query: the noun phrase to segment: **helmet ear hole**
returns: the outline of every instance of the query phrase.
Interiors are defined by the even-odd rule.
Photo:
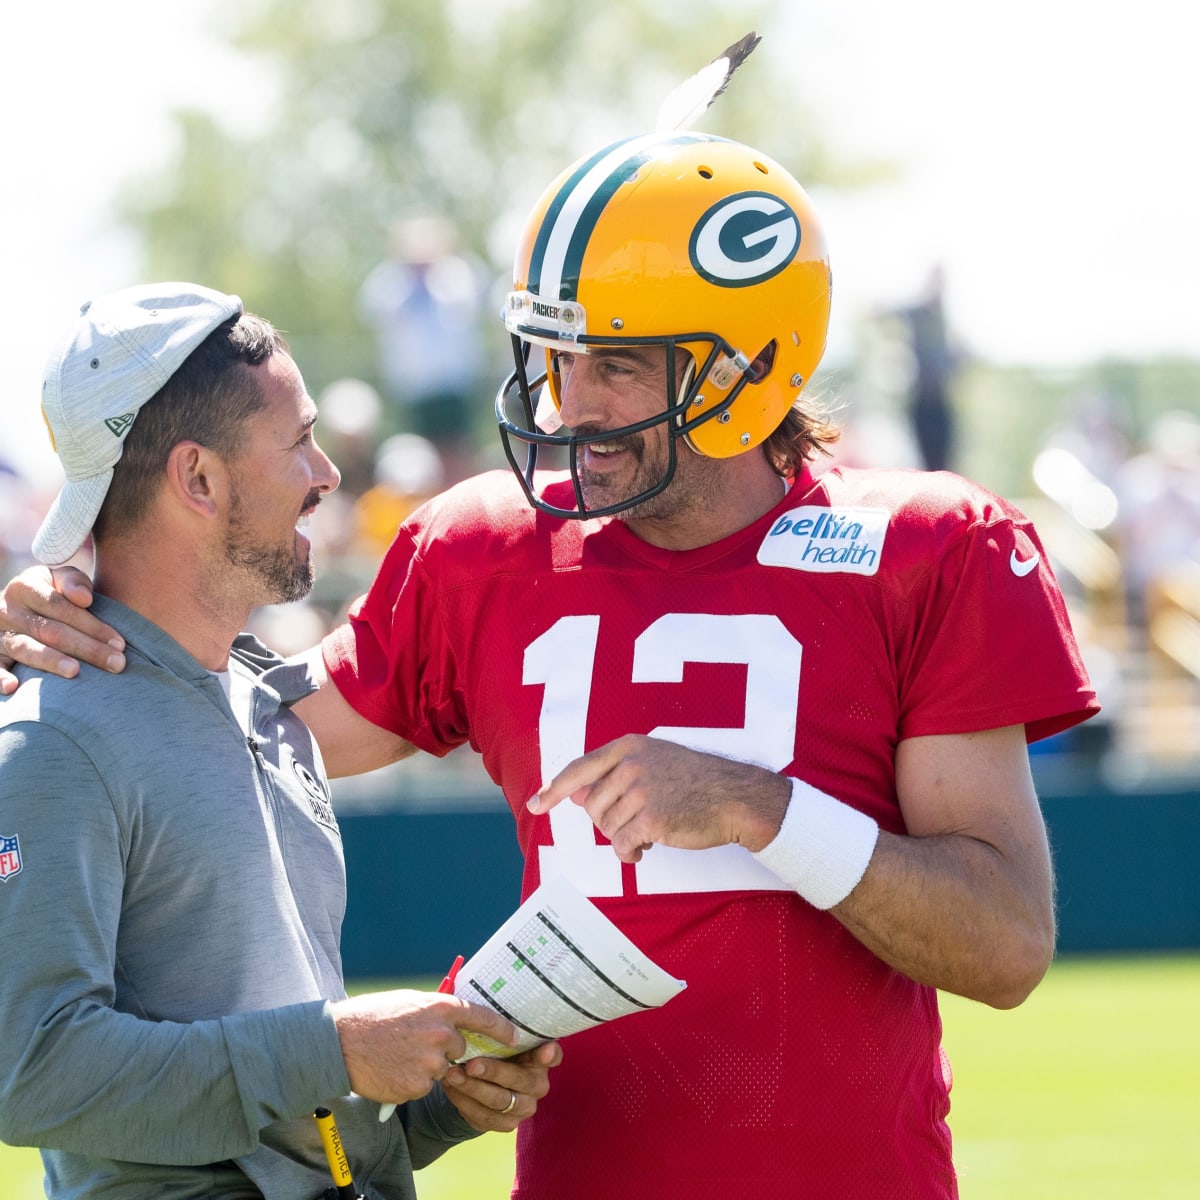
[[[561,378],[557,353],[547,347],[545,351],[546,363],[546,383],[556,408],[561,408]]]
[[[560,377],[557,355],[547,347],[546,352],[546,372],[542,386],[537,390],[534,423],[543,433],[552,434],[562,428],[562,421],[559,415],[561,407]]]
[[[748,370],[749,382],[754,383],[761,383],[773,370],[777,348],[777,341],[773,339],[766,346],[761,349],[752,362]]]
[[[694,355],[689,354],[687,363],[683,371],[678,388],[677,402],[683,401],[688,395],[695,381],[696,369],[696,360]]]

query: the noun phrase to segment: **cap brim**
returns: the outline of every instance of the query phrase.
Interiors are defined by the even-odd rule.
[[[109,470],[79,481],[67,481],[52,504],[32,543],[32,554],[42,563],[52,566],[61,565],[70,559],[85,542],[92,529],[110,485],[113,472]]]

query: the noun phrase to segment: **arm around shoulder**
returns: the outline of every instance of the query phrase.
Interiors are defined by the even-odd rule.
[[[329,776],[335,778],[358,774],[385,766],[410,756],[417,748],[405,739],[373,723],[351,706],[330,677],[320,645],[298,656],[307,662],[317,691],[295,704],[294,711],[306,722],[316,738]]]
[[[85,662],[104,670],[119,672],[124,666],[124,640],[119,633],[87,612],[93,596],[90,578],[76,568],[29,567],[0,590],[0,650],[10,663],[19,662],[36,669],[70,678],[78,674],[78,662]],[[16,689],[16,677],[0,669],[0,692],[8,693]]]

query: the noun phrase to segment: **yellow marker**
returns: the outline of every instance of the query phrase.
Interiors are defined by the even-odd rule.
[[[332,1113],[329,1108],[322,1106],[315,1109],[314,1116],[320,1135],[331,1174],[340,1200],[363,1200],[354,1183],[346,1154]]]

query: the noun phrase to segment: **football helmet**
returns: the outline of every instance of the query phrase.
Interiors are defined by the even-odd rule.
[[[600,516],[629,509],[665,489],[674,474],[680,437],[698,454],[722,459],[753,450],[776,429],[817,366],[825,347],[830,305],[831,277],[825,238],[806,192],[782,166],[748,146],[700,132],[634,136],[604,148],[569,167],[546,189],[528,217],[516,250],[513,285],[502,316],[512,339],[515,368],[496,396],[496,415],[508,460],[533,506],[563,518]],[[668,380],[662,411],[650,419],[580,439],[561,423],[556,353],[587,354],[593,347],[664,346]],[[582,445],[631,436],[665,422],[671,436],[664,476],[645,492],[603,508],[588,509],[576,467]],[[540,447],[565,447],[574,487],[574,507],[558,507],[537,496],[533,476]],[[675,383],[681,351],[691,356],[680,386]]]

